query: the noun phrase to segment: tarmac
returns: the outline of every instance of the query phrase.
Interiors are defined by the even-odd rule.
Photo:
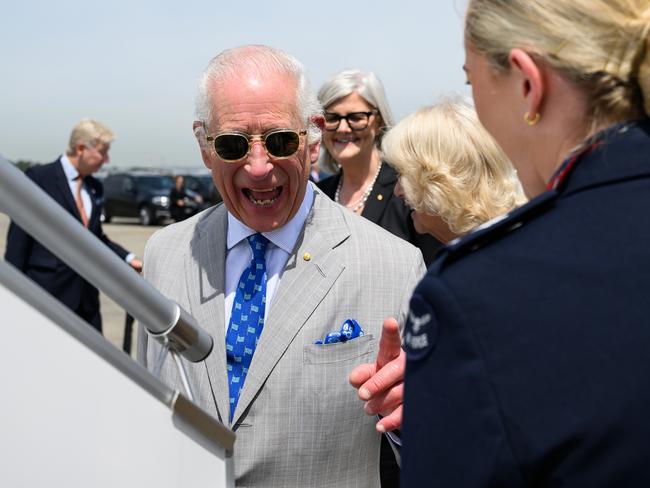
[[[140,226],[136,219],[114,218],[110,223],[103,223],[104,233],[112,240],[142,258],[147,240],[161,226]],[[126,314],[123,309],[104,294],[100,293],[101,310],[103,322],[103,332],[105,337],[118,348],[122,349],[125,333],[125,324]],[[10,220],[6,214],[0,213],[0,251],[4,257],[7,232]],[[137,336],[135,332],[135,323],[133,327],[131,355],[135,356]]]

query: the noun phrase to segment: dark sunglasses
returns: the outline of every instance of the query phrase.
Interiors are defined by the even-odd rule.
[[[225,132],[206,137],[207,141],[213,142],[215,151],[219,158],[226,162],[238,162],[245,158],[249,153],[255,140],[260,140],[269,156],[275,159],[286,159],[296,154],[300,147],[300,136],[307,134],[306,130],[298,132],[290,129],[276,129],[261,135],[252,135],[240,132]]]

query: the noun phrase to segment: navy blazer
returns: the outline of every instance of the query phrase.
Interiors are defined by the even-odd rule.
[[[569,486],[573,487],[650,486],[650,238],[650,124],[648,120],[607,130],[602,144],[579,158],[562,186],[546,192],[492,226],[479,230],[445,248],[414,292],[404,338],[407,355],[403,433],[403,485],[408,486],[475,487]]]
[[[436,253],[442,245],[439,241],[429,234],[419,234],[414,227],[411,215],[411,211],[400,198],[396,197],[393,192],[398,179],[396,171],[390,166],[384,162],[361,215],[376,224],[419,248],[423,255],[424,260],[427,267],[433,260]],[[327,178],[317,183],[318,187],[333,200],[341,177],[341,172]]]
[[[46,248],[12,221],[8,232],[5,259],[23,272],[47,291],[74,311],[84,309],[87,314],[99,313],[99,299],[98,290],[86,281]],[[26,175],[31,179],[67,211],[81,222],[80,216],[62,166],[60,160],[41,166],[34,166],[26,171]],[[100,181],[91,176],[85,176],[84,182],[93,203],[88,229],[122,258],[128,256],[128,251],[110,240],[103,232],[100,218],[103,205],[103,187]]]

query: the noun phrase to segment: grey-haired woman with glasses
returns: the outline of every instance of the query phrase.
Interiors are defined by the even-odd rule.
[[[415,231],[409,209],[402,200],[394,196],[393,190],[397,182],[397,174],[389,165],[382,162],[380,155],[381,138],[385,129],[394,123],[382,83],[373,72],[364,73],[358,70],[344,70],[335,75],[320,88],[318,98],[325,110],[325,124],[321,148],[320,169],[333,175],[320,181],[318,185],[328,196],[351,211],[357,213],[420,248],[428,266],[441,244],[431,236],[419,234]]]
[[[364,73],[358,70],[345,70],[335,75],[319,89],[318,98],[325,110],[325,124],[321,148],[320,169],[335,174],[320,181],[318,185],[327,195],[338,203],[420,248],[426,264],[430,263],[441,244],[429,234],[419,234],[415,230],[410,210],[401,199],[395,196],[393,191],[398,179],[396,171],[381,160],[380,153],[381,138],[385,129],[394,123],[381,80],[373,73]],[[384,437],[381,447],[381,488],[399,487],[399,470],[388,442]]]

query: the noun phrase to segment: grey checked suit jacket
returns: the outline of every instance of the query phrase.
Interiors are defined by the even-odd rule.
[[[237,487],[379,487],[379,434],[374,430],[375,419],[365,415],[355,390],[348,384],[348,374],[357,365],[375,360],[383,319],[394,315],[403,326],[411,292],[425,271],[421,251],[372,223],[346,210],[315,189],[314,203],[296,247],[283,272],[239,400],[231,427],[237,434],[234,457]],[[215,340],[214,350],[203,363],[188,365],[191,386],[201,407],[228,426],[228,389],[225,358],[224,283],[227,223],[227,209],[223,205],[209,209],[186,221],[171,225],[157,232],[146,245],[144,270],[146,279],[194,316]],[[313,343],[339,327],[348,318],[356,319],[367,334],[349,342],[322,346]],[[151,368],[159,348],[141,332],[139,339],[140,359]],[[169,357],[161,375],[163,381],[181,390],[177,373]]]

